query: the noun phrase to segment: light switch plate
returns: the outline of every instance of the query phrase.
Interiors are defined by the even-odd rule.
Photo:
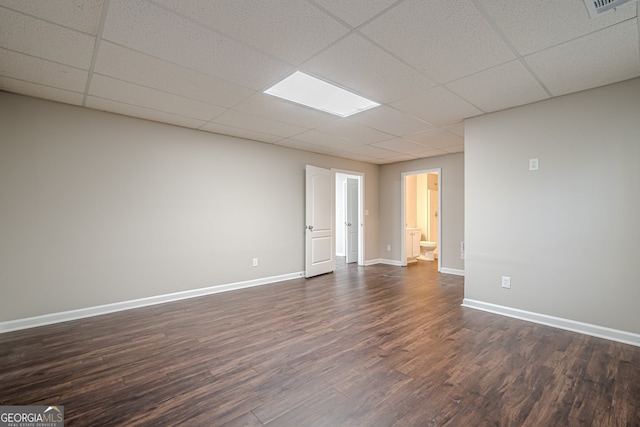
[[[502,276],[502,287],[504,288],[509,289],[511,288],[510,277],[506,276]]]
[[[537,158],[532,158],[534,159],[529,159],[529,169],[530,171],[534,171],[539,169],[539,159]]]

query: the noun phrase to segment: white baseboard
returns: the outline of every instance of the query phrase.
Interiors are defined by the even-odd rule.
[[[73,310],[14,320],[0,322],[0,333],[8,332],[69,321],[84,318],[126,310],[170,302],[207,295],[262,285],[304,277],[304,272],[297,272],[288,274],[220,285],[156,296]]]
[[[508,307],[466,298],[464,298],[462,306],[489,312],[532,322],[592,336],[611,340],[640,347],[640,334],[600,326],[542,314]]]
[[[465,270],[455,269],[451,268],[441,267],[440,272],[445,274],[449,274],[461,276],[465,276]]]
[[[377,263],[390,265],[397,266],[402,266],[402,265],[401,261],[396,260],[384,259],[380,259],[376,260],[378,261]]]

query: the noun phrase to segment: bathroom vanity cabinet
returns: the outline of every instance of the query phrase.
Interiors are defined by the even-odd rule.
[[[406,228],[405,245],[405,255],[408,262],[413,262],[420,254],[420,247],[421,229],[417,228]]]

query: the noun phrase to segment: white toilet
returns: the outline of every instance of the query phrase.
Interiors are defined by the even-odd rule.
[[[432,261],[436,258],[434,252],[437,247],[437,243],[428,241],[420,241],[421,255],[417,259]]]

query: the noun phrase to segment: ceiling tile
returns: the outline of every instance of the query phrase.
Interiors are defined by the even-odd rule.
[[[262,133],[244,128],[239,128],[217,123],[210,122],[201,127],[201,130],[220,134],[233,136],[262,142],[273,143],[280,140],[281,137]]]
[[[101,12],[103,5],[103,0],[57,0],[53,1],[49,0],[0,0],[0,5],[67,27],[93,35],[96,35]]]
[[[0,7],[0,46],[5,48],[68,65],[88,70],[90,65],[95,41],[95,37],[40,20],[35,18]]]
[[[150,55],[205,73],[210,74],[255,90],[261,90],[290,71],[290,67],[282,62],[245,45],[159,7],[141,0],[111,0],[103,34],[103,38]]]
[[[301,69],[324,80],[328,80],[379,103],[388,103],[410,95],[418,91],[434,87],[435,83],[423,74],[408,66],[357,34],[351,34],[304,64]]]
[[[631,20],[626,22],[607,28],[583,37],[525,57],[525,59],[534,71],[554,95],[560,95],[616,82],[640,76],[640,67],[638,29],[637,20]]]
[[[510,62],[463,78],[446,84],[450,90],[472,103],[485,112],[491,112],[538,101],[549,97],[541,86],[518,59]]]
[[[302,106],[261,92],[258,92],[232,109],[297,125],[308,128],[314,128],[329,124],[340,119],[339,117],[328,113]]]
[[[463,138],[464,138],[465,133],[464,132],[464,123],[462,120],[461,122],[455,123],[451,125],[444,126],[443,129],[447,130]]]
[[[77,105],[84,101],[91,108],[314,152],[381,164],[464,151],[464,120],[470,117],[548,98],[545,88],[556,96],[640,76],[637,5],[626,5],[591,20],[582,0],[532,2],[523,0],[452,0],[438,3],[421,0],[285,0],[274,2],[251,0],[0,0],[0,89]],[[264,89],[298,68],[384,104],[345,119],[261,93]],[[94,44],[101,18],[105,18],[101,43]],[[95,57],[91,75],[87,70]]]
[[[386,159],[380,159],[377,161],[372,163],[385,164],[395,163],[397,162],[413,160],[418,158],[412,155],[402,154],[398,154],[397,156],[385,158]]]
[[[623,5],[594,19],[591,19],[583,0],[543,1],[517,0],[478,0],[481,5],[489,14],[519,52],[524,55],[550,47],[632,18],[636,15],[636,4]]]
[[[430,129],[433,126],[423,121],[419,120],[385,105],[367,110],[349,117],[346,120],[355,122],[387,133],[396,136],[402,136]]]
[[[393,138],[393,136],[359,124],[352,122],[343,119],[329,124],[318,129],[321,132],[332,135],[340,136],[346,138],[359,144],[364,144],[381,141]]]
[[[150,87],[185,97],[228,108],[242,101],[256,92],[247,88],[198,71],[183,67],[107,42],[103,41],[96,61],[94,71],[98,73],[136,84]]]
[[[333,14],[346,22],[353,27],[357,27],[399,0],[370,0],[365,2],[338,0],[314,0],[314,2],[320,5]]]
[[[351,146],[355,143],[348,139],[343,138],[339,136],[331,135],[314,130],[312,130],[295,136],[295,140],[296,140],[316,145],[321,145],[336,150],[340,150]]]
[[[280,145],[286,147],[307,151],[323,154],[326,154],[335,150],[331,148],[320,145],[312,144],[296,140],[297,139],[287,138],[277,142],[276,145]]]
[[[412,155],[416,157],[414,158],[420,158],[433,157],[447,154],[447,152],[442,149],[431,149],[423,151],[416,153]]]
[[[443,129],[434,129],[427,131],[414,134],[405,138],[423,145],[436,149],[450,146],[463,145],[464,141],[463,137],[454,134]]]
[[[470,0],[429,1],[419,0],[407,0],[362,28],[361,32],[387,49],[392,51],[409,63],[417,67],[439,83],[444,83],[516,58],[513,53]]]
[[[158,122],[171,124],[179,126],[197,129],[205,123],[204,121],[190,118],[153,109],[127,104],[106,99],[89,96],[87,96],[86,107],[98,110],[111,112]]]
[[[292,64],[298,64],[325,48],[348,32],[348,28],[317,8],[305,1],[295,0],[281,0],[277,2],[271,2],[260,0],[215,0],[215,7],[211,7],[211,0],[194,0],[187,2],[180,0],[155,0],[160,4],[205,25]]]
[[[75,105],[81,105],[83,100],[83,94],[81,93],[64,90],[56,88],[5,77],[0,77],[0,90],[12,92],[33,97],[45,99]]]
[[[456,145],[458,146],[454,146],[446,147],[442,148],[441,150],[447,153],[453,153],[464,152],[464,145]]]
[[[0,75],[20,80],[77,92],[84,92],[88,75],[88,72],[57,63],[52,62],[0,48]]]
[[[233,110],[228,110],[212,121],[215,123],[233,127],[242,128],[270,135],[278,136],[282,138],[290,137],[308,130],[306,128],[254,115]]]
[[[482,112],[445,88],[439,86],[423,92],[417,93],[413,96],[397,102],[392,105],[398,109],[414,116],[436,126],[442,126],[458,122],[466,118],[472,117],[481,114]]]
[[[374,158],[385,158],[397,156],[398,152],[391,151],[378,147],[370,145],[362,145],[360,146],[350,147],[348,151],[353,153],[365,155]]]
[[[154,89],[143,87],[97,74],[93,74],[89,90],[89,94],[94,96],[124,103],[161,111],[195,119],[207,121],[219,115],[225,111],[223,108],[198,101],[189,99],[164,92]]]
[[[355,153],[348,151],[335,151],[328,154],[332,156],[338,157],[365,162],[372,162],[376,160],[376,158],[368,156],[363,154]]]
[[[393,151],[404,154],[412,154],[420,152],[425,151],[425,146],[420,144],[403,139],[399,138],[389,140],[380,142],[372,144],[370,145],[388,150]]]

